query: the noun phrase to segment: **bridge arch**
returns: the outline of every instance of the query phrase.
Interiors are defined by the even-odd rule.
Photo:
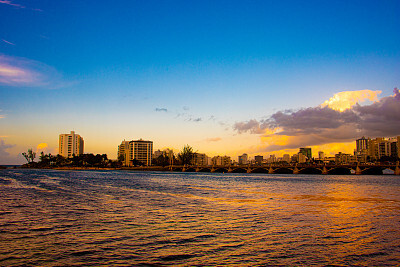
[[[383,173],[383,168],[381,167],[373,167],[369,168],[364,168],[366,169],[362,170],[362,174],[367,175],[382,175]]]
[[[351,168],[341,167],[337,167],[333,168],[329,170],[328,169],[328,174],[337,175],[350,175],[351,173],[352,168],[351,170]]]
[[[259,167],[259,168],[252,169],[251,172],[252,173],[269,173],[269,170],[268,169]]]
[[[299,174],[322,174],[322,170],[318,168],[310,167],[305,167],[307,168],[303,168],[299,170]]]
[[[240,167],[238,168],[231,169],[233,170],[230,172],[235,173],[247,173],[247,169],[241,168]]]
[[[274,170],[275,175],[276,174],[293,174],[293,169],[292,169],[285,167],[281,167]]]
[[[198,171],[201,172],[211,172],[211,169],[209,168],[202,168]]]
[[[220,173],[224,173],[228,172],[228,169],[224,168],[215,168],[213,172]]]

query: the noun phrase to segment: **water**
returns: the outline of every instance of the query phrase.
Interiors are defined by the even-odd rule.
[[[400,176],[367,176],[277,175],[260,174],[161,173],[153,172],[22,170],[0,170],[0,266],[220,266],[349,266],[400,266]]]

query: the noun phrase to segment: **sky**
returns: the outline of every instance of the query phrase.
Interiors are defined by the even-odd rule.
[[[85,142],[85,153],[106,154],[113,160],[117,157],[117,146],[124,140],[153,140],[155,149],[171,148],[178,152],[188,143],[196,151],[210,156],[227,155],[235,159],[242,154],[270,156],[297,153],[299,147],[311,147],[315,157],[322,150],[328,156],[338,152],[353,153],[356,139],[362,137],[390,137],[400,135],[400,95],[397,89],[400,85],[400,0],[371,1],[233,1],[206,0],[170,1],[100,1],[0,0],[0,164],[22,164],[25,160],[21,154],[31,148],[38,152],[58,154],[58,134],[74,131],[82,136]]]

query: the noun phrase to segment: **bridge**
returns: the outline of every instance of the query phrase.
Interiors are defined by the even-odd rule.
[[[218,166],[193,166],[189,165],[181,166],[169,166],[169,171],[194,172],[230,173],[257,173],[280,174],[322,174],[326,175],[331,174],[349,174],[364,175],[369,174],[378,175],[382,174],[385,169],[392,170],[395,175],[400,175],[399,161],[395,164],[342,164],[338,165],[334,164],[309,164],[281,165],[273,164],[257,166],[258,165]]]

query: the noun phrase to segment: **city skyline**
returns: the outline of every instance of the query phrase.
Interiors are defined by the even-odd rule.
[[[88,1],[67,3],[57,2],[0,1],[0,11],[4,24],[0,33],[0,164],[22,164],[25,160],[21,154],[30,148],[47,153],[58,154],[58,134],[76,131],[85,139],[85,153],[106,154],[113,159],[117,158],[117,147],[123,139],[134,140],[141,138],[154,141],[154,150],[169,148],[179,152],[186,143],[198,151],[211,156],[228,155],[234,158],[246,153],[252,156],[294,154],[301,147],[310,147],[315,158],[321,150],[328,156],[339,152],[352,154],[355,148],[355,140],[362,137],[390,137],[400,135],[400,75],[400,52],[399,43],[400,19],[396,11],[400,9],[399,1],[353,1],[333,3],[320,1],[282,1],[278,2],[260,1],[245,3],[238,1],[123,1],[112,3]]]

